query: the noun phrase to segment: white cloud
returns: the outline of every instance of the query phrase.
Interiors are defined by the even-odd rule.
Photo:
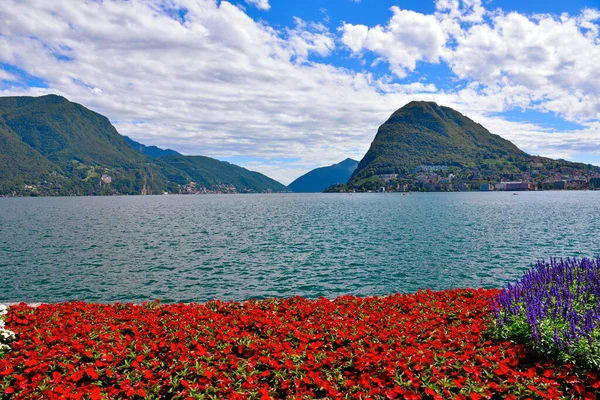
[[[249,17],[242,9],[226,1],[206,0],[57,1],[35,0],[4,0],[0,13],[0,62],[18,67],[50,84],[48,89],[3,86],[2,95],[59,93],[111,118],[120,132],[146,144],[172,148],[187,154],[201,154],[218,158],[245,156],[260,160],[246,166],[266,173],[287,183],[313,167],[333,164],[349,157],[360,159],[369,146],[379,126],[394,111],[413,99],[432,100],[434,92],[438,103],[453,107],[531,152],[548,155],[564,150],[573,159],[580,153],[600,153],[598,117],[600,107],[598,78],[593,71],[598,55],[598,11],[588,10],[579,15],[557,18],[490,12],[491,26],[483,22],[480,1],[438,1],[436,14],[427,15],[393,7],[389,22],[372,27],[344,24],[338,37],[322,24],[296,19],[294,27],[277,29]],[[510,122],[489,115],[511,109],[532,107],[555,112],[584,124],[584,130],[554,133],[533,124]],[[336,38],[358,57],[370,51],[389,64],[394,76],[377,77],[367,71],[356,72],[315,61],[316,56],[327,57],[337,53]],[[401,80],[396,77],[416,71],[418,62],[447,62],[462,81],[457,89],[444,89],[426,80]],[[0,70],[0,80],[14,80],[15,76]],[[276,162],[272,159],[295,159],[290,163]]]
[[[270,8],[269,0],[244,0],[246,3],[254,6],[262,10],[269,10]]]
[[[21,79],[15,75],[1,69],[0,70],[0,81],[19,82],[21,81]]]
[[[520,91],[524,107],[533,106],[544,111],[553,111],[572,120],[583,121],[600,118],[600,103],[596,100],[600,92],[600,77],[597,73],[596,65],[600,65],[600,47],[597,42],[597,26],[592,23],[599,15],[588,10],[581,17],[571,17],[564,14],[560,19],[549,15],[538,15],[530,18],[517,13],[501,14],[494,17],[491,25],[484,24],[476,25],[465,31],[464,36],[457,39],[458,44],[452,56],[451,66],[453,71],[461,78],[477,81],[494,90],[501,91]]]
[[[344,24],[341,28],[342,36],[342,41],[354,54],[367,50],[386,58],[390,64],[392,72],[399,77],[405,77],[408,71],[415,71],[417,61],[424,61],[432,63],[438,63],[444,52],[447,35],[436,17],[432,15],[427,15],[393,6],[390,11],[394,14],[386,26],[379,25],[369,28],[363,25]]]
[[[485,13],[485,9],[480,0],[436,0],[436,9],[443,14],[444,19],[451,19],[469,23],[481,22]]]
[[[294,17],[295,27],[292,29],[287,29],[287,42],[289,48],[295,57],[295,61],[299,63],[306,61],[310,53],[317,54],[321,56],[327,56],[335,49],[335,38],[323,24],[319,23],[307,23],[300,18]]]

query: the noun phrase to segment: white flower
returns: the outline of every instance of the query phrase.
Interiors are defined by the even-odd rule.
[[[0,352],[11,350],[9,344],[16,339],[15,333],[9,330],[5,326],[5,322],[3,317],[8,313],[8,307],[4,305],[0,305]]]

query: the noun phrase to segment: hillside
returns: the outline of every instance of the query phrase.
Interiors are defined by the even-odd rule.
[[[185,184],[185,182],[195,182],[197,186],[210,188],[217,187],[221,185],[228,186],[234,186],[238,192],[278,192],[287,191],[286,187],[278,182],[260,173],[248,170],[239,166],[207,157],[201,156],[180,156],[165,156],[160,158],[160,162],[173,168],[171,171],[175,171],[177,175],[173,175],[167,170],[162,170],[169,180],[181,184]]]
[[[13,178],[4,175],[0,178],[4,187],[8,182],[24,181],[38,190],[16,190],[22,194],[111,194],[160,193],[166,183],[156,172],[149,159],[125,144],[123,137],[118,133],[107,118],[80,105],[71,102],[61,96],[49,95],[40,97],[0,97],[0,117],[10,133],[35,152],[28,152],[22,161],[12,167]],[[41,180],[18,172],[18,165],[38,163],[41,156],[46,160]],[[2,154],[12,157],[13,151],[3,151]],[[54,174],[49,174],[48,169],[54,170]],[[48,168],[49,162],[53,166]]]
[[[44,176],[49,175],[55,170],[55,166],[36,151],[26,144],[0,120],[0,162],[0,193],[10,193],[21,189],[24,184],[31,182],[39,182]]]
[[[155,194],[167,191],[174,193],[189,193],[218,191],[223,186],[227,186],[227,192],[246,191],[275,191],[286,190],[285,186],[261,174],[227,163],[205,157],[185,157],[174,151],[145,146],[119,134],[107,118],[60,96],[49,95],[40,97],[0,97],[0,195],[97,195],[120,194]],[[182,161],[169,160],[163,161],[164,157],[179,157]]]
[[[156,146],[147,146],[135,141],[127,136],[123,136],[127,144],[134,149],[139,152],[153,158],[157,158],[172,155],[182,155],[174,150],[168,149],[162,149]]]
[[[513,144],[497,135],[493,135],[483,127],[453,109],[430,102],[411,102],[395,112],[379,129],[368,151],[353,174],[352,181],[374,175],[412,172],[418,165],[448,165],[469,168],[476,168],[490,165],[494,168],[512,170],[514,166],[526,164],[531,157]],[[489,162],[490,160],[501,160],[501,164]]]
[[[345,184],[349,180],[359,163],[358,161],[347,158],[347,159],[339,163],[329,166],[315,169],[301,176],[288,185],[289,189],[294,192],[321,192],[333,185],[338,184]]]
[[[569,173],[574,176],[579,172],[589,177],[600,169],[589,165],[533,156],[522,151],[511,142],[491,133],[481,125],[449,107],[440,106],[433,102],[413,101],[396,111],[379,129],[368,151],[354,172],[347,186],[340,186],[331,190],[360,189],[375,189],[386,185],[391,181],[397,185],[407,185],[417,189],[416,180],[420,179],[421,189],[425,182],[436,184],[440,181],[448,185],[451,179],[472,183],[473,187],[479,187],[480,183],[505,180],[520,179],[536,179],[540,182],[554,175]],[[433,182],[427,174],[419,173],[419,168],[428,170],[437,182]]]

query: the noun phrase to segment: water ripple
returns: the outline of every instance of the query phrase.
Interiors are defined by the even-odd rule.
[[[422,288],[443,289],[461,287],[497,287],[520,276],[532,261],[553,256],[597,256],[600,251],[600,192],[534,192],[513,196],[509,193],[441,193],[401,195],[359,194],[190,196],[51,198],[0,199],[0,272],[6,278],[0,293],[0,302],[85,300],[106,302],[160,300],[166,302],[221,300],[240,300],[278,296],[336,297],[343,294],[366,295],[385,295],[397,292],[412,292]]]

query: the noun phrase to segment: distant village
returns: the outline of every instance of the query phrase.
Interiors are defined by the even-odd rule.
[[[476,170],[461,170],[443,165],[421,165],[416,168],[413,174],[404,175],[400,174],[384,174],[378,176],[382,183],[376,190],[382,192],[388,191],[397,192],[420,191],[432,192],[447,191],[520,191],[551,190],[591,190],[600,188],[600,173],[591,173],[587,175],[579,169],[563,168],[556,172],[547,170],[532,169],[528,172],[516,173],[509,177],[499,178],[492,176],[487,176]]]
[[[197,195],[204,194],[226,194],[249,193],[256,193],[256,191],[249,189],[239,189],[230,184],[218,184],[208,187],[200,185],[195,182],[191,182],[187,184],[179,186],[178,191],[168,192],[151,193],[144,187],[141,191],[141,195],[152,194],[193,194]],[[0,194],[0,197],[33,196],[54,196],[58,195],[69,196],[77,195],[75,189],[72,192],[61,190],[63,185],[43,180],[37,184],[26,184],[18,191]],[[99,195],[112,195],[117,194],[109,187],[113,182],[113,177],[104,173],[99,179],[97,184],[106,191],[99,190]],[[260,193],[271,193],[271,190],[266,190]]]
[[[242,189],[238,190],[234,185],[228,184],[217,184],[210,187],[199,186],[196,182],[191,182],[187,184],[180,187],[178,194],[225,194],[248,193],[256,193],[256,191],[249,189]],[[266,190],[260,193],[271,193],[271,190]],[[170,194],[165,192],[164,194]]]

